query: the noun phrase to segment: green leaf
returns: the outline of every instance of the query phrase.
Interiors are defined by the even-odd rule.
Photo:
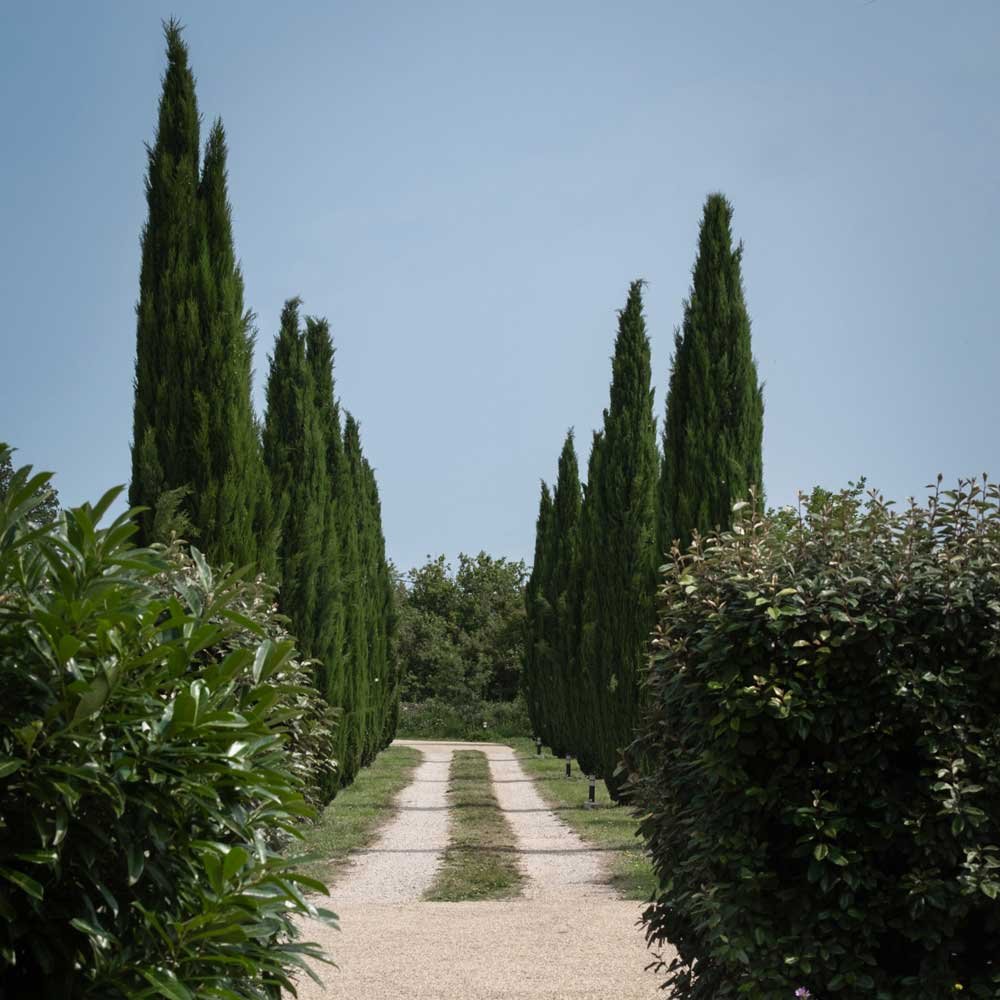
[[[247,862],[250,856],[248,852],[243,848],[237,845],[230,848],[226,855],[223,865],[222,874],[222,878],[224,882],[228,882]]]
[[[4,867],[0,867],[0,876],[17,886],[34,898],[42,901],[44,892],[43,886],[39,882],[17,870]]]
[[[4,778],[20,769],[27,762],[19,758],[0,758],[0,778]]]
[[[144,969],[140,971],[144,978],[158,991],[158,995],[173,1000],[195,1000],[194,995],[179,981],[174,973],[168,970],[154,971]]]

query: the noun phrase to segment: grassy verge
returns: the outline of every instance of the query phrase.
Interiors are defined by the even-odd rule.
[[[592,810],[584,807],[588,794],[588,782],[574,760],[571,779],[565,779],[565,760],[552,757],[547,750],[542,758],[537,757],[534,743],[529,739],[513,739],[506,742],[515,749],[526,773],[534,779],[540,794],[556,813],[586,841],[600,848],[614,852],[610,865],[612,884],[625,899],[648,899],[656,888],[656,879],[650,862],[643,849],[642,842],[636,836],[637,822],[630,808],[617,806],[610,800],[603,782],[598,781],[596,788],[596,806]]]
[[[304,843],[294,845],[294,851],[318,856],[318,860],[304,867],[304,871],[315,877],[332,880],[352,852],[370,843],[393,812],[393,799],[411,780],[412,773],[422,757],[419,751],[406,747],[390,747],[380,753],[371,766],[361,771],[352,785],[338,793],[334,801],[327,806],[316,823],[303,829]]]
[[[516,864],[516,842],[510,826],[500,810],[492,790],[487,760],[480,751],[456,751],[452,761],[448,794],[452,815],[451,839],[441,868],[434,883],[424,898],[433,901],[448,901],[506,899],[518,894],[523,878]]]

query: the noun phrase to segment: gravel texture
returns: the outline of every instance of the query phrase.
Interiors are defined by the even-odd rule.
[[[663,977],[645,969],[655,956],[648,952],[638,922],[643,905],[616,899],[606,881],[600,853],[589,848],[547,808],[509,747],[478,743],[398,741],[425,754],[412,783],[398,797],[399,812],[372,848],[362,851],[332,890],[328,905],[340,914],[340,932],[306,921],[302,928],[304,937],[322,942],[339,968],[319,968],[324,987],[304,978],[299,984],[300,1000],[565,1000],[655,1000],[666,996],[658,987]],[[523,897],[512,901],[445,903],[417,902],[432,882],[447,843],[448,819],[446,796],[450,759],[456,749],[481,750],[489,760],[495,794],[517,837],[527,880]]]
[[[340,903],[355,902],[403,903],[418,901],[430,886],[441,863],[449,834],[449,816],[446,796],[453,749],[449,744],[419,744],[424,760],[416,767],[411,783],[398,794],[394,804],[398,812],[371,847],[362,849],[352,857],[331,890],[335,910]]]
[[[602,853],[591,848],[548,807],[538,792],[534,782],[522,769],[511,747],[489,744],[486,751],[497,800],[516,836],[521,853],[520,861],[528,880],[524,890],[525,898],[552,901],[565,895],[576,899],[598,897],[613,899],[615,895],[609,884]]]

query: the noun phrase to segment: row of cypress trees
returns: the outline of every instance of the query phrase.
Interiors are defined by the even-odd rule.
[[[213,563],[248,566],[278,582],[280,608],[290,618],[303,653],[318,660],[316,683],[331,703],[343,709],[337,736],[337,781],[344,785],[393,737],[399,686],[392,658],[392,589],[381,524],[380,504],[374,473],[362,450],[358,424],[349,414],[342,420],[333,379],[334,349],[327,321],[311,317],[300,323],[298,298],[287,301],[270,363],[266,416],[261,428],[251,405],[254,319],[245,305],[243,279],[235,253],[227,185],[227,146],[221,120],[212,125],[202,160],[195,82],[178,22],[166,23],[167,58],[155,141],[148,149],[146,188],[148,216],[143,232],[137,324],[131,503],[148,509],[140,518],[140,541],[156,541],[179,523]]]
[[[613,357],[610,397],[601,429],[593,435],[585,485],[581,485],[572,430],[564,441],[554,491],[542,482],[533,569],[526,589],[528,638],[523,683],[534,730],[557,754],[574,753],[583,769],[601,776],[616,799],[624,776],[618,767],[621,750],[631,742],[640,712],[642,678],[653,624],[657,569],[675,542],[685,549],[693,536],[729,524],[733,504],[762,484],[763,397],[753,356],[741,271],[742,246],[732,243],[732,205],[719,193],[705,201],[690,297],[685,303],[683,325],[676,335],[660,449],[657,445],[649,343],[642,306],[642,281],[633,282],[619,320]]]

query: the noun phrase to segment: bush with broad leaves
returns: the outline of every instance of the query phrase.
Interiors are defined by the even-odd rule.
[[[644,812],[640,827],[659,873],[660,890],[644,916],[649,939],[677,947],[667,980],[680,1000],[787,998],[797,988],[820,996],[883,1000],[936,1000],[951,995],[995,999],[1000,986],[1000,490],[971,480],[898,513],[876,493],[815,494],[802,516],[763,516],[745,504],[731,532],[694,542],[689,553],[674,552],[659,595],[660,623],[654,646],[644,723],[625,759],[633,761],[632,800]]]
[[[128,543],[133,530],[128,514],[101,528],[100,522],[115,496],[65,512],[54,524],[39,524],[28,516],[47,478],[18,470],[0,504],[0,904],[0,996],[18,997],[269,1000],[294,987],[294,974],[325,958],[317,945],[297,940],[295,921],[303,913],[334,923],[334,914],[317,908],[305,894],[325,887],[301,874],[286,848],[301,820],[313,813],[303,789],[327,764],[330,719],[306,683],[309,673],[275,616],[265,587],[212,571],[194,549],[189,559],[172,550],[140,550]]]

